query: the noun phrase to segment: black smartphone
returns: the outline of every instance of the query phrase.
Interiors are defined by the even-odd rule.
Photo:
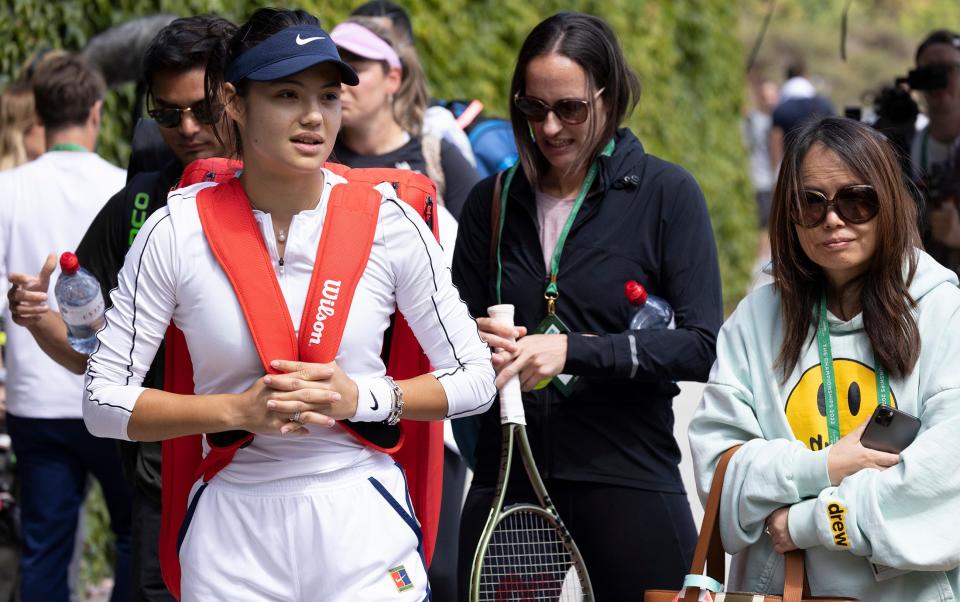
[[[918,418],[889,406],[880,405],[876,409],[870,419],[861,437],[861,442],[864,447],[886,452],[898,454],[913,442],[922,424]]]

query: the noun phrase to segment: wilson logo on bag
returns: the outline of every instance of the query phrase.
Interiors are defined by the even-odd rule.
[[[318,345],[321,341],[323,335],[324,325],[324,321],[335,314],[335,307],[339,294],[342,282],[338,280],[326,280],[323,285],[322,292],[322,297],[318,304],[314,322],[312,328],[312,332],[309,341],[309,345]]]

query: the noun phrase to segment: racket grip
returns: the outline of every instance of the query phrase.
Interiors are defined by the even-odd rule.
[[[500,390],[500,401],[501,423],[526,424],[519,378],[515,375],[507,381]],[[514,306],[510,304],[500,304],[488,307],[488,314],[496,323],[511,327],[514,327]]]

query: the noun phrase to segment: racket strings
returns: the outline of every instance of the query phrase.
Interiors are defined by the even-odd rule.
[[[483,559],[480,574],[480,593],[478,602],[580,602],[584,599],[573,557],[556,525],[541,513],[527,510],[521,510],[510,514],[502,519],[495,528]]]

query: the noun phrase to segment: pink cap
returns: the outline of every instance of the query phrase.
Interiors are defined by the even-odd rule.
[[[384,61],[392,68],[401,68],[401,62],[397,53],[389,43],[370,30],[357,23],[345,22],[336,26],[329,35],[338,47],[362,58],[371,60]]]

